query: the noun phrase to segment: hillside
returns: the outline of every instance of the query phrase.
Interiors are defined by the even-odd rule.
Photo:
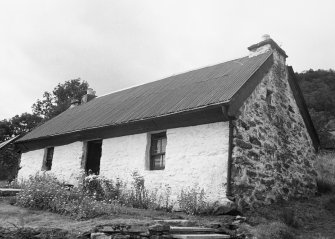
[[[320,140],[322,148],[335,148],[335,71],[331,69],[329,70],[315,70],[310,69],[310,70],[299,73],[295,73],[297,78],[305,99],[311,116],[315,127],[319,135]]]

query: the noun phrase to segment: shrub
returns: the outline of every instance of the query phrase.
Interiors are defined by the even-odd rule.
[[[110,201],[119,200],[121,196],[124,189],[125,184],[123,184],[118,178],[114,184],[114,181],[101,176],[95,175],[91,175],[84,178],[83,186],[83,190],[89,195],[93,197],[98,200],[103,200]]]
[[[102,176],[94,175],[87,176],[84,180],[83,186],[84,192],[97,200],[102,201],[114,202],[130,207],[146,209],[151,208],[155,209],[159,207],[156,202],[156,192],[151,192],[145,188],[145,181],[143,177],[136,171],[132,173],[132,179],[131,186],[127,188],[127,184],[118,179],[114,181],[106,178]]]
[[[207,202],[206,201],[205,191],[204,190],[199,188],[200,187],[192,187],[194,188],[189,188],[183,189],[178,197],[178,201],[180,209],[181,209],[185,212],[192,215],[209,213],[213,207]]]
[[[47,174],[36,174],[35,176],[31,176],[24,184],[21,192],[16,195],[16,202],[19,206],[52,211],[60,214],[69,215],[77,219],[91,218],[105,214],[119,213],[121,210],[121,206],[115,202],[111,203],[108,203],[104,201],[98,201],[78,188],[66,189],[54,176]]]
[[[129,191],[125,192],[125,196],[124,194],[121,198],[125,201],[123,203],[128,206],[139,208],[147,209],[150,208],[156,208],[156,194],[155,192],[151,192],[145,188],[145,182],[144,177],[139,174],[139,173],[135,171],[135,172],[132,173],[132,186]]]

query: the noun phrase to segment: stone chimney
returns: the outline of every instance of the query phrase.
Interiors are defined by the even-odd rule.
[[[87,94],[82,97],[81,104],[87,103],[88,102],[96,97],[95,93],[96,93],[92,88],[88,88],[87,90]]]
[[[270,35],[266,34],[264,36],[263,34],[262,40],[261,42],[251,45],[248,49],[250,52],[249,57],[252,57],[266,52],[270,50],[277,52],[281,57],[282,55],[284,62],[287,57],[288,57],[283,49],[272,39],[271,39]]]
[[[80,100],[74,99],[72,99],[71,102],[70,108],[73,108],[79,105],[80,105]]]

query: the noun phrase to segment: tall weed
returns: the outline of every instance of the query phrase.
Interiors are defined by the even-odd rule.
[[[214,207],[214,206],[207,202],[207,198],[206,198],[204,189],[200,189],[199,187],[195,186],[191,188],[189,188],[183,189],[178,197],[178,201],[180,209],[189,214],[195,215],[198,214],[207,214],[211,212]]]

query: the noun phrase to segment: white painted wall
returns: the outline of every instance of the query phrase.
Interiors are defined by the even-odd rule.
[[[80,175],[80,167],[82,152],[83,142],[75,142],[70,144],[62,146],[54,147],[54,153],[53,157],[51,170],[46,172],[55,174],[61,180],[73,184],[77,184],[79,173]],[[22,153],[21,158],[21,164],[20,162],[21,169],[19,170],[18,177],[19,180],[23,179],[27,179],[30,175],[34,175],[38,172],[41,172],[44,154],[44,149],[40,149],[38,150],[31,151],[24,153]]]
[[[160,170],[152,171],[148,170],[148,141],[149,134],[139,134],[107,139],[103,140],[100,170],[100,174],[112,179],[119,178],[125,181],[131,181],[131,172],[138,171],[145,179],[146,187],[150,189],[163,189],[167,186],[171,187],[172,193],[172,199],[176,200],[182,188],[197,186],[204,189],[209,200],[213,201],[226,199],[225,193],[226,187],[228,151],[228,143],[229,131],[228,122],[219,122],[217,123],[171,129],[167,130],[167,137],[166,160],[165,170]]]
[[[68,183],[77,184],[80,174],[80,170],[81,162],[83,147],[83,142],[78,141],[67,145],[59,146],[54,148],[54,156],[53,156],[51,172],[58,176],[57,178]]]
[[[218,200],[223,201],[226,199],[225,193],[226,187],[229,131],[228,122],[220,122],[216,123],[171,129],[167,130],[167,137],[166,160],[165,170],[160,170],[150,171],[148,165],[149,160],[150,134],[147,133],[104,139],[102,145],[102,154],[100,166],[100,175],[113,179],[119,178],[123,181],[130,183],[132,179],[131,175],[134,171],[138,171],[140,175],[144,176],[146,187],[152,190],[163,190],[167,187],[171,187],[172,194],[171,199],[176,201],[181,189],[189,187],[196,187],[203,188],[210,201],[214,201]],[[75,184],[80,173],[80,168],[83,145],[82,141],[66,145],[55,147],[51,171],[60,179],[70,183]],[[22,168],[19,173],[19,177],[24,178],[41,170],[44,152],[44,149],[22,153],[21,164]]]
[[[21,168],[18,173],[18,180],[21,180],[28,179],[30,175],[33,175],[40,171],[42,167],[42,165],[44,154],[44,149],[40,149],[32,151],[31,151],[24,153],[22,153],[21,158],[20,166]]]

